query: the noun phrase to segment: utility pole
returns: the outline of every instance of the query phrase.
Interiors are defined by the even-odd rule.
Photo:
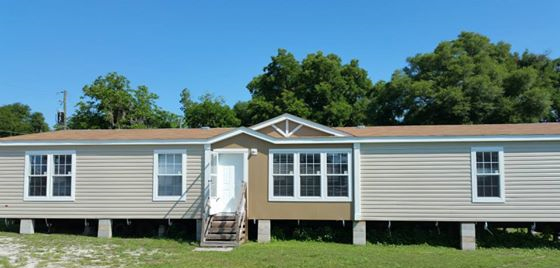
[[[68,129],[67,128],[67,96],[68,94],[67,90],[63,90],[63,103],[64,121],[64,130]]]
[[[63,94],[63,99],[64,100],[60,101],[63,107],[63,111],[57,113],[57,121],[58,125],[62,125],[63,129],[66,130],[67,128],[67,96],[68,94],[67,90],[62,90],[64,91],[58,92]]]

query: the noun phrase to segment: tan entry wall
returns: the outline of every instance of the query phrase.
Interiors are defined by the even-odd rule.
[[[249,156],[248,215],[249,219],[275,219],[298,220],[351,220],[353,211],[352,202],[274,202],[268,201],[268,155],[269,149],[290,148],[352,148],[352,144],[340,145],[328,145],[314,144],[310,146],[304,145],[274,145],[245,134],[242,134],[231,138],[211,145],[212,149],[225,148],[255,148],[259,151],[257,156]]]

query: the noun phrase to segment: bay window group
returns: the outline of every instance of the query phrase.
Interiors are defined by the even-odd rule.
[[[269,199],[272,201],[351,201],[351,150],[338,149],[334,150],[308,149],[293,150],[273,149],[269,155]]]

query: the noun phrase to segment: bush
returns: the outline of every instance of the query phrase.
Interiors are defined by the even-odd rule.
[[[422,223],[408,222],[391,222],[391,228],[388,228],[388,222],[368,222],[366,228],[367,232],[366,237],[369,242],[379,244],[402,245],[407,245],[426,244],[434,246],[443,246],[454,247],[458,245],[458,228],[456,223],[439,223],[437,227],[435,223],[421,222]]]
[[[272,225],[271,235],[274,240],[288,240],[309,241],[332,242],[338,242],[342,243],[351,242],[352,233],[351,226],[351,222],[345,222],[344,227],[341,222],[328,221],[301,221],[299,224],[294,221],[274,221]]]
[[[492,233],[487,231],[480,227],[477,231],[477,246],[485,248],[495,247],[506,248],[553,248],[560,249],[560,243],[552,240],[552,232],[547,232],[545,229],[543,232],[535,234],[528,233],[526,228],[499,228],[501,229],[494,228],[490,230]]]
[[[18,232],[19,230],[19,222],[18,220],[6,219],[0,219],[0,231],[5,232]]]

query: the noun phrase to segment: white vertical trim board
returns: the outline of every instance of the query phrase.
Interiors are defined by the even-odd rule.
[[[243,181],[246,183],[248,183],[249,175],[249,169],[248,171],[249,162],[248,164],[249,152],[247,151],[242,154],[243,156],[243,160],[244,176]]]
[[[187,184],[186,180],[187,176],[187,149],[166,149],[164,150],[154,150],[153,157],[153,201],[186,201],[186,188]],[[159,196],[158,191],[159,180],[158,177],[159,172],[158,169],[159,168],[158,161],[158,154],[182,154],[182,184],[181,195],[173,196]]]
[[[354,200],[353,198],[354,204],[354,220],[361,220],[361,188],[360,190],[361,184],[361,143],[353,143],[354,169]]]
[[[472,203],[505,203],[505,191],[506,189],[505,184],[504,155],[504,151],[503,147],[471,147],[471,181]],[[477,180],[476,152],[498,152],[499,170],[499,174],[500,192],[500,197],[478,197]]]
[[[211,166],[211,161],[212,157],[211,146],[210,144],[205,144],[204,147],[204,164],[203,168],[204,176],[203,205],[205,205],[206,200],[207,200],[211,193],[210,192],[210,188]]]

